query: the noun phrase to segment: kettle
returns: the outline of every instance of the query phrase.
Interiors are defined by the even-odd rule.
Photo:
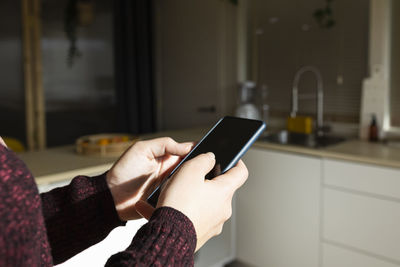
[[[261,115],[259,110],[256,106],[254,102],[254,100],[256,85],[253,81],[246,81],[241,84],[241,85],[239,89],[239,104],[236,110],[235,115],[235,116],[243,118],[259,120],[261,120]]]

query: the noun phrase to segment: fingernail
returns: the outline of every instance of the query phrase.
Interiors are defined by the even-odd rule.
[[[180,145],[184,147],[186,149],[192,148],[191,147],[191,143],[187,142],[183,143],[180,143]]]
[[[215,159],[215,154],[211,152],[206,153],[213,159]]]

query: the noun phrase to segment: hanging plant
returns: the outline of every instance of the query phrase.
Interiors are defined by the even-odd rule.
[[[333,0],[326,0],[326,4],[325,8],[319,8],[314,11],[313,16],[321,28],[325,28],[328,29],[333,27],[336,23],[333,17],[333,13],[332,4]]]
[[[82,54],[77,46],[77,33],[78,27],[83,26],[83,27],[88,26],[93,22],[94,18],[94,4],[93,0],[69,0],[65,9],[64,20],[64,29],[66,36],[69,41],[69,45],[67,57],[67,66],[72,67],[74,63],[77,58],[81,57]]]
[[[77,46],[77,35],[78,21],[77,16],[78,18],[77,11],[77,0],[69,0],[66,7],[65,12],[64,25],[64,29],[66,36],[69,41],[69,45],[67,57],[67,64],[70,68],[73,65],[75,58],[82,56]]]

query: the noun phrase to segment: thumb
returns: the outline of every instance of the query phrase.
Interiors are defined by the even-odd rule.
[[[219,183],[221,184],[223,188],[230,190],[235,191],[245,183],[248,177],[248,170],[242,160],[240,160],[235,167],[231,168],[230,170],[223,174],[214,178],[213,180],[208,181],[206,182],[215,183]]]
[[[148,220],[150,219],[155,209],[150,204],[145,201],[141,200],[140,200],[135,204],[135,208],[138,213],[144,218]]]
[[[208,152],[208,153],[201,154],[186,162],[182,167],[182,169],[183,169],[192,175],[196,173],[201,175],[195,175],[204,180],[204,176],[212,170],[215,164],[216,160],[215,161],[215,156],[212,152]]]

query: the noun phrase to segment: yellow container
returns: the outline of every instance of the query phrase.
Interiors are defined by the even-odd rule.
[[[307,134],[311,134],[312,132],[312,128],[313,122],[311,117],[305,116],[297,116],[295,117],[288,117],[287,122],[287,130],[290,132],[300,133]]]

